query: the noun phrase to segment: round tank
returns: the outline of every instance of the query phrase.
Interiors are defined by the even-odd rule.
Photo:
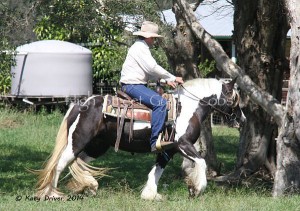
[[[67,42],[54,40],[46,40],[44,41],[39,41],[20,46],[16,49],[17,53],[16,58],[16,65],[12,67],[11,71],[12,75],[12,83],[11,94],[19,96],[44,96],[55,97],[78,96],[87,96],[92,94],[92,53],[90,50],[75,44]]]

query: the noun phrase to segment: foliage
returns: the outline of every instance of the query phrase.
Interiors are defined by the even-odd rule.
[[[34,6],[36,3],[32,0],[19,0],[15,1],[9,0],[1,0],[0,5],[0,41],[6,40],[10,45],[14,47],[22,44],[30,42],[35,39],[32,30],[35,20]]]
[[[10,72],[11,66],[13,63],[13,53],[10,51],[0,51],[0,94],[6,94],[10,91],[11,85],[11,76]],[[0,41],[0,49],[9,49],[11,48],[5,40],[1,41],[3,42]]]
[[[10,91],[11,85],[11,77],[10,70],[12,65],[14,65],[14,50],[17,45],[22,44],[29,41],[33,39],[33,34],[31,30],[34,21],[33,18],[33,13],[31,10],[31,0],[14,1],[8,0],[2,0],[0,3],[0,66],[0,94],[6,94]]]
[[[93,75],[94,79],[101,79],[107,81],[111,80],[118,81],[119,79],[121,67],[126,55],[127,46],[123,42],[121,27],[113,26],[108,22],[102,23],[107,30],[105,36],[99,36],[95,37],[92,43],[95,45],[91,47],[93,54],[93,68],[94,72]]]
[[[127,48],[132,42],[131,38],[127,36],[123,32],[126,25],[133,22],[135,26],[140,24],[145,19],[156,20],[160,19],[157,13],[157,5],[153,2],[149,2],[144,0],[140,1],[127,1],[124,4],[124,0],[110,1],[104,1],[101,5],[99,1],[77,0],[68,0],[66,1],[54,0],[42,3],[37,10],[41,16],[34,30],[38,39],[54,39],[68,41],[75,43],[83,43],[92,50],[93,56],[93,77],[95,81],[101,80],[111,80],[115,81],[119,80],[121,67],[126,55]],[[161,50],[154,51],[154,57],[158,58],[158,62],[164,67],[168,67],[166,58]]]
[[[159,23],[160,21],[160,17],[158,12],[159,8],[158,7],[157,2],[153,1],[141,0],[136,0],[132,1],[128,0],[126,1],[122,0],[110,1],[109,0],[105,2],[105,6],[110,9],[111,12],[118,15],[123,18],[123,22],[124,26],[127,25],[133,25],[133,30],[139,30],[141,23],[145,20],[150,20]],[[169,69],[169,65],[165,54],[162,49],[158,45],[154,48],[150,50],[154,58],[156,59],[157,63],[164,67],[164,68]],[[123,42],[127,43],[128,47],[132,44],[135,38],[130,37],[125,34]],[[127,52],[123,51],[121,57],[124,61],[126,53]],[[114,70],[112,74],[116,73]],[[121,48],[123,49],[128,50],[125,48]]]
[[[103,21],[101,19],[102,15],[98,13],[96,9],[102,6],[95,3],[90,3],[90,1],[84,0],[74,0],[76,1],[68,0],[64,1],[58,0],[53,0],[42,3],[37,9],[41,17],[39,19],[34,30],[39,40],[40,39],[58,39],[73,42],[79,43],[83,42],[87,42],[89,38],[91,33],[95,30],[99,30]]]
[[[11,54],[1,53],[0,54],[0,94],[3,95],[9,93],[11,86],[11,75],[10,71],[11,65]]]
[[[12,63],[12,54],[8,51],[13,48],[12,47],[8,42],[7,33],[5,29],[7,29],[8,24],[7,19],[11,18],[11,14],[7,4],[4,2],[0,4],[0,12],[1,16],[0,23],[0,38],[1,36],[0,45],[0,94],[5,94],[9,92],[11,85],[11,81],[10,70]]]
[[[170,66],[168,62],[167,57],[162,48],[160,47],[156,47],[153,49],[151,49],[151,53],[154,58],[156,59],[157,63],[163,67],[168,70],[170,69]],[[170,72],[172,72],[171,69]]]
[[[204,76],[204,78],[207,77],[207,75],[215,70],[215,68],[216,62],[213,60],[204,59],[206,60],[204,61],[199,63],[198,67],[203,78]]]
[[[155,1],[139,0],[116,0],[114,1],[106,0],[105,3],[106,8],[110,8],[111,11],[115,14],[121,15],[126,17],[130,16],[131,19],[135,20],[138,25],[139,21],[140,23],[145,19],[154,21],[159,20],[158,12],[157,12],[159,9]]]
[[[106,7],[104,8],[98,1],[78,0],[69,0],[65,1],[53,0],[39,6],[39,13],[42,14],[42,18],[38,22],[34,30],[38,38],[42,40],[52,39],[61,40],[77,43],[81,43],[91,49],[93,53],[93,70],[94,80],[113,78],[117,76],[124,58],[125,47],[122,45],[123,39],[122,41],[123,24],[119,17],[111,13],[110,9]]]
[[[2,18],[0,20],[0,37],[3,37],[1,41],[0,39],[0,94],[4,94],[9,90],[10,82],[10,77],[9,73],[10,67],[10,61],[5,51],[7,46],[8,46],[7,39],[5,39],[5,32],[4,27],[5,29],[6,24],[5,20],[7,16],[6,15],[7,8],[6,4],[0,4],[0,13]]]

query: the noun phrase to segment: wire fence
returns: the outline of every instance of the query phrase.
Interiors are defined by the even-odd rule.
[[[108,94],[112,94],[112,95],[116,93],[116,91],[120,88],[118,83],[116,82],[97,82],[94,86],[94,88],[93,93],[95,94],[104,95]]]

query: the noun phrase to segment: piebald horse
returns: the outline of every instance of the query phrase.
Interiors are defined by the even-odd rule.
[[[87,189],[95,194],[98,188],[98,183],[95,177],[105,174],[105,168],[97,168],[91,166],[87,163],[104,154],[110,147],[115,145],[117,134],[117,118],[103,113],[104,96],[91,96],[83,105],[71,105],[64,117],[57,135],[55,147],[51,156],[45,164],[43,169],[37,172],[39,178],[37,184],[37,197],[49,196],[54,197],[61,197],[62,193],[58,191],[57,187],[59,177],[62,171],[68,166],[73,177],[67,186],[73,191],[79,192]],[[190,160],[194,163],[192,170],[188,174],[186,179],[190,192],[193,196],[197,196],[204,191],[207,185],[206,172],[206,162],[200,155],[193,145],[198,139],[202,122],[206,119],[213,110],[219,111],[230,125],[238,124],[244,121],[245,117],[239,106],[239,97],[238,93],[234,88],[235,79],[228,83],[224,83],[216,79],[193,79],[182,84],[174,91],[173,96],[181,105],[173,126],[175,126],[174,148],[165,151],[157,154],[156,160],[155,164],[148,175],[148,179],[141,193],[141,198],[150,200],[161,199],[161,195],[157,193],[158,182],[167,164],[175,153],[179,153]],[[130,125],[130,120],[125,120],[123,132],[119,146],[120,150],[131,152],[146,153],[150,153],[150,147],[149,140],[151,132],[150,124],[145,122],[134,122],[133,131],[133,140],[129,141]]]

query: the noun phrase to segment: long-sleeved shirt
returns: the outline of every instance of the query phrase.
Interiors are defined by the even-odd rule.
[[[175,81],[176,77],[163,68],[159,65],[157,63],[151,54],[149,47],[145,41],[141,40],[138,40],[129,48],[128,53],[122,68],[120,82],[126,84],[145,84],[152,79],[156,80],[160,78],[160,79],[164,79],[167,81]]]

